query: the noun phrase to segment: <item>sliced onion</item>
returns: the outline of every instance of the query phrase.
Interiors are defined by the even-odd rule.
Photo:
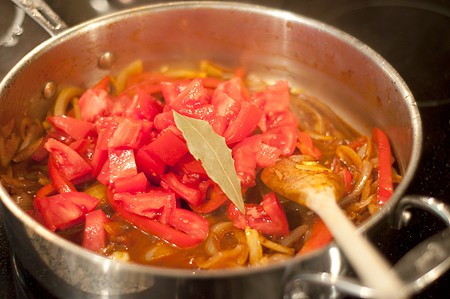
[[[351,192],[347,195],[343,197],[339,203],[341,206],[345,206],[351,203],[356,201],[361,194],[362,191],[367,180],[371,177],[371,173],[373,168],[373,164],[366,160],[363,160],[362,165],[361,173],[358,176],[357,182],[356,182],[354,187]]]
[[[259,238],[261,245],[267,248],[277,252],[292,256],[293,254],[294,256],[295,251],[294,249],[280,244],[272,241],[268,239],[261,235],[260,234]]]
[[[291,233],[281,241],[281,245],[286,246],[290,246],[296,242],[305,235],[308,230],[308,225],[300,225],[291,231]]]
[[[256,230],[249,228],[251,227],[246,227],[245,232],[245,234],[247,241],[249,252],[249,264],[252,265],[256,265],[259,263],[263,256],[261,243],[259,237],[259,232]]]

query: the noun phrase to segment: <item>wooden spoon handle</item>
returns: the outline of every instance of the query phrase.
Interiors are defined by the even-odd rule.
[[[376,250],[356,229],[352,222],[346,216],[336,202],[332,190],[325,188],[324,190],[310,189],[308,198],[305,203],[310,209],[320,216],[329,229],[338,245],[364,284],[380,292],[382,298],[407,298],[406,289],[403,283],[389,264]]]

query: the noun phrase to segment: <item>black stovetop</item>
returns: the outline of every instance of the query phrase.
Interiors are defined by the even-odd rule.
[[[360,39],[378,52],[397,69],[412,91],[418,104],[423,123],[424,143],[423,153],[417,173],[407,193],[429,195],[440,199],[450,205],[450,37],[450,0],[300,0],[295,1],[255,0],[253,1],[242,1],[285,9],[318,19],[335,26]],[[44,31],[26,17],[22,17],[8,1],[0,0],[0,78],[29,50],[47,37]],[[400,230],[387,233],[379,246],[393,263],[420,241],[444,228],[444,224],[424,212],[414,210],[412,220],[408,226]],[[68,25],[74,25],[89,18],[116,10],[159,1],[115,0],[93,1],[65,0],[47,0]],[[6,238],[0,222],[0,298],[21,298],[25,296],[22,290],[14,288],[15,279]],[[421,293],[413,298],[439,298],[448,297],[450,293],[450,270]],[[13,22],[20,23],[24,31],[18,40],[18,44],[12,47],[2,47],[2,34],[8,30]],[[39,287],[31,285],[26,296],[33,298],[48,298],[40,292]]]

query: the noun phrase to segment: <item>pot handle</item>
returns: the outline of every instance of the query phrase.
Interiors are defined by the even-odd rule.
[[[68,28],[64,21],[49,7],[45,1],[41,0],[10,0],[19,7],[52,36],[56,36],[63,31]]]
[[[412,295],[419,292],[429,285],[450,268],[450,208],[442,202],[432,197],[416,195],[409,195],[402,198],[395,207],[391,219],[391,224],[398,229],[407,224],[412,215],[407,209],[414,208],[419,208],[430,212],[438,217],[446,223],[448,227],[442,231],[432,236],[418,244],[401,258],[393,267],[400,277],[404,282],[407,289],[407,294]],[[288,281],[285,287],[284,299],[293,298],[310,298],[308,294],[304,291],[308,289],[307,284],[313,284],[331,287],[343,294],[363,298],[378,298],[377,290],[364,286],[356,279],[347,277],[333,275],[325,272],[301,271]]]

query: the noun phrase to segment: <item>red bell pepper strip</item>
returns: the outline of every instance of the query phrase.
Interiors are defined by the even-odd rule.
[[[85,225],[82,243],[83,247],[93,251],[98,251],[106,246],[107,236],[104,224],[109,222],[109,219],[105,213],[100,209],[92,211],[86,214],[85,219]]]
[[[106,93],[110,93],[110,83],[111,79],[108,75],[104,77],[91,88],[97,90],[102,90],[108,92]]]
[[[225,193],[221,190],[219,186],[214,184],[211,188],[208,198],[208,199],[201,204],[196,206],[191,204],[189,205],[191,209],[195,212],[202,214],[210,213],[210,212],[214,211],[224,204],[226,202],[229,200]]]
[[[377,201],[379,205],[384,205],[389,199],[393,193],[392,170],[392,157],[390,145],[389,140],[385,132],[378,128],[374,128],[372,134],[373,141],[377,143],[378,149],[378,159],[379,163],[378,168],[378,178],[377,197]]]
[[[323,221],[319,218],[315,223],[311,231],[309,239],[305,243],[301,250],[296,254],[305,254],[321,248],[327,245],[333,238],[330,232]]]
[[[308,133],[299,131],[297,134],[298,136],[298,141],[297,146],[301,152],[302,154],[310,156],[317,160],[321,160],[322,154],[320,150],[314,146],[312,139]]]
[[[36,193],[36,197],[46,197],[51,195],[57,191],[53,184],[51,183],[45,185]]]

